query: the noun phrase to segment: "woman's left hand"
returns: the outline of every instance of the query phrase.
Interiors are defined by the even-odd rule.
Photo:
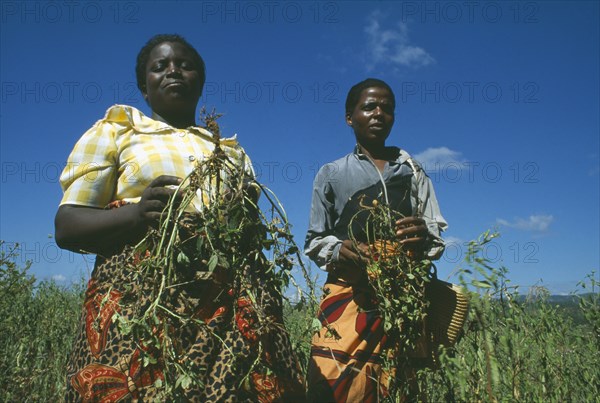
[[[406,217],[396,221],[396,235],[403,248],[409,252],[409,256],[414,257],[420,257],[425,249],[426,243],[428,236],[428,231],[426,223],[422,218],[412,217]]]

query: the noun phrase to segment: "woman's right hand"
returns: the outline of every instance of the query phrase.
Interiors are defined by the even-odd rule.
[[[143,192],[140,201],[136,205],[140,216],[143,222],[150,226],[157,227],[159,223],[164,210],[169,200],[176,191],[176,189],[167,187],[170,186],[174,187],[181,184],[182,179],[174,176],[162,175],[153,180]],[[178,202],[177,195],[175,201]]]
[[[370,249],[368,245],[364,243],[354,243],[350,240],[344,240],[339,251],[338,259],[335,263],[335,267],[334,272],[339,278],[351,284],[359,283],[364,278],[366,265],[368,264],[370,255]]]

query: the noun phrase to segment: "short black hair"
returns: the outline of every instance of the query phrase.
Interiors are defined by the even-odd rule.
[[[195,65],[200,76],[201,89],[200,94],[202,93],[206,77],[205,64],[202,58],[195,48],[181,36],[177,34],[157,34],[151,38],[141,49],[137,56],[136,65],[136,73],[137,85],[142,94],[145,90],[146,84],[146,68],[151,51],[158,45],[167,42],[179,43],[189,49],[193,56]]]
[[[383,88],[387,89],[390,93],[392,97],[393,105],[395,108],[395,97],[394,93],[392,89],[387,83],[382,80],[374,78],[368,78],[354,85],[349,91],[346,100],[345,106],[346,114],[352,114],[353,111],[357,104],[361,94],[364,89],[375,87],[379,88]]]

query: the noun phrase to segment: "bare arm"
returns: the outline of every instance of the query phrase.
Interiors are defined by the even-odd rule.
[[[59,208],[55,218],[55,234],[57,244],[62,248],[78,252],[87,252],[101,254],[107,254],[116,250],[127,244],[135,243],[142,239],[149,227],[157,225],[160,220],[161,214],[174,190],[164,187],[170,185],[177,185],[182,181],[178,177],[163,175],[155,179],[143,192],[139,203],[124,206],[118,209],[106,210],[74,205],[64,205]]]

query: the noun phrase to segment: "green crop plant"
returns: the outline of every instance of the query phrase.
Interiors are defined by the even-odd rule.
[[[28,273],[31,263],[27,262],[23,268],[17,264],[19,245],[5,248],[6,243],[0,241],[0,318],[0,401],[59,401],[63,398],[66,379],[65,368],[80,316],[83,293],[83,282],[68,288],[59,286],[53,281],[37,282],[34,276]]]

